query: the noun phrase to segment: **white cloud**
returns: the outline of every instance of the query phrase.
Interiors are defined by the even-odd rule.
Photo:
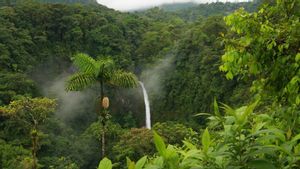
[[[217,0],[97,0],[99,4],[101,4],[107,6],[107,7],[122,11],[136,10],[138,9],[149,8],[167,3],[184,2],[206,3],[212,2],[216,2]],[[247,0],[219,0],[221,2],[225,2],[229,1],[233,2],[240,1],[249,1]]]

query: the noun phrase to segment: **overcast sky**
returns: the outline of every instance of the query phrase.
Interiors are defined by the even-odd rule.
[[[98,2],[99,3],[108,7],[111,8],[122,11],[126,11],[139,9],[144,8],[148,8],[156,6],[167,3],[182,2],[194,2],[199,3],[216,2],[216,0],[97,0]],[[233,2],[238,1],[236,0],[218,0],[221,2],[225,2],[229,1]],[[248,0],[237,0],[239,1],[246,1]]]

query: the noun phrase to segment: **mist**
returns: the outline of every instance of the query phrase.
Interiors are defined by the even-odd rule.
[[[121,11],[130,11],[134,10],[145,9],[153,7],[162,5],[162,4],[181,3],[189,2],[198,3],[208,3],[217,2],[217,0],[97,0],[98,3],[113,9]],[[219,2],[245,2],[250,0],[219,0]]]
[[[57,110],[55,115],[59,118],[63,120],[68,120],[74,118],[81,113],[86,113],[86,111],[88,111],[87,107],[90,107],[94,104],[91,104],[90,100],[93,100],[93,95],[91,91],[90,90],[86,90],[78,92],[67,92],[65,89],[66,80],[68,79],[69,74],[65,73],[62,74],[52,81],[47,83],[43,87],[43,91],[45,96],[53,98],[57,98],[58,106],[58,110]]]
[[[154,65],[143,71],[141,77],[141,81],[144,83],[147,90],[150,94],[151,95],[159,95],[163,94],[164,90],[163,89],[164,84],[163,86],[164,79],[162,78],[166,77],[166,74],[173,70],[172,64],[174,60],[174,56],[166,56],[166,57],[162,59],[157,61]]]

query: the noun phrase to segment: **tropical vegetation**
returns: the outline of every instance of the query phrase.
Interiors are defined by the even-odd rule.
[[[238,3],[174,4],[133,12],[119,12],[98,4],[94,1],[72,0],[68,1],[60,0],[10,0],[0,2],[0,168],[7,169],[196,169],[299,169],[300,163],[300,14],[300,0],[283,0],[257,1]],[[148,91],[152,118],[152,130],[145,128],[145,119],[143,94],[138,81],[142,81]]]

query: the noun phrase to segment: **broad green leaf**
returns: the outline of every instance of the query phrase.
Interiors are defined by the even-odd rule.
[[[190,150],[184,154],[181,154],[184,156],[183,160],[188,159],[186,158],[199,159],[201,160],[203,157],[203,153],[199,150],[193,149],[195,150]]]
[[[276,129],[264,129],[266,130],[261,130],[254,133],[253,136],[263,134],[269,134],[266,136],[270,135],[272,136],[273,134],[274,138],[278,139],[283,142],[286,142],[285,134],[282,130]]]
[[[211,116],[211,114],[207,113],[199,113],[197,114],[193,115],[195,116]]]
[[[256,101],[256,102],[248,106],[247,107],[240,117],[241,123],[244,124],[246,122],[249,115],[252,114],[255,108],[258,103],[258,101]]]
[[[214,112],[216,116],[220,117],[221,115],[219,111],[218,102],[217,104],[216,96],[214,99]]]
[[[298,141],[299,139],[300,141],[300,134],[299,134],[295,136],[294,136],[291,141],[294,142]]]
[[[207,152],[211,143],[210,136],[208,129],[206,128],[202,136],[202,143],[204,152]]]
[[[192,150],[197,149],[197,147],[191,143],[187,141],[183,141],[184,145],[189,149]]]
[[[275,152],[276,149],[277,150],[281,151],[291,156],[292,156],[291,152],[287,151],[284,147],[275,145],[267,145],[264,147],[269,148],[273,148]]]
[[[136,162],[135,169],[142,169],[144,166],[147,160],[147,156],[145,156],[143,157]]]
[[[98,169],[112,169],[112,163],[110,159],[109,161],[109,159],[105,157],[105,158],[102,159],[99,164]]]
[[[135,163],[134,162],[129,159],[131,158],[126,157],[127,164],[127,168],[130,169],[135,169]]]
[[[234,79],[233,78],[233,75],[231,71],[228,71],[226,74],[226,78],[230,80]]]
[[[225,112],[228,116],[229,115],[236,116],[235,111],[234,109],[229,106],[225,104],[221,103],[222,105],[222,107],[221,107]]]
[[[253,169],[276,169],[276,167],[269,161],[257,159],[257,160],[250,161],[248,164],[248,166],[252,168]]]
[[[252,128],[252,134],[253,134],[262,129],[267,123],[263,122],[257,122],[259,123],[255,123]]]
[[[156,148],[160,155],[164,157],[166,153],[166,146],[162,138],[154,131],[153,130],[154,136],[154,141]]]
[[[144,168],[147,169],[164,169],[162,167],[155,165],[151,164],[149,165],[148,165]]]
[[[168,146],[166,150],[165,160],[168,164],[170,168],[178,168],[179,162],[179,157],[174,147],[175,146],[169,145]]]
[[[292,130],[289,128],[286,134],[287,140],[289,140],[291,138],[292,134]]]
[[[163,157],[157,157],[151,162],[154,164],[158,166],[162,167],[164,163]]]
[[[299,105],[300,103],[300,96],[297,96],[296,98],[296,102],[295,100],[296,105]]]
[[[295,58],[296,62],[299,62],[300,60],[300,53],[297,53],[297,54]]]
[[[228,54],[226,59],[228,60],[226,61],[233,62],[234,60],[234,55],[232,54]]]

